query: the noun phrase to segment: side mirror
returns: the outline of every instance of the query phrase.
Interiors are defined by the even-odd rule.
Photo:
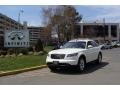
[[[94,48],[93,47],[92,45],[88,45],[88,49],[90,48]]]

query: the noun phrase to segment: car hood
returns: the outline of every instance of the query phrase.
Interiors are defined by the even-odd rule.
[[[65,49],[60,49],[54,50],[50,52],[48,53],[50,54],[69,54],[76,53],[86,50],[84,49],[75,49],[67,48]]]

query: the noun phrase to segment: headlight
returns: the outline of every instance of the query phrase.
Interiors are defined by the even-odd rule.
[[[74,53],[72,54],[68,54],[67,57],[73,57],[78,55],[78,53]]]
[[[47,57],[50,57],[50,54],[47,54]]]

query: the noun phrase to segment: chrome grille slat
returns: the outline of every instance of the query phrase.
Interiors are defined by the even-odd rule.
[[[51,54],[51,58],[54,59],[64,59],[65,55],[66,54]]]

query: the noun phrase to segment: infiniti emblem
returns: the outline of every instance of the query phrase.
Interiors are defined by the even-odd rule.
[[[20,40],[24,39],[25,35],[21,32],[19,31],[15,32],[16,31],[9,33],[8,38],[12,39],[10,40],[16,40],[14,39]]]

